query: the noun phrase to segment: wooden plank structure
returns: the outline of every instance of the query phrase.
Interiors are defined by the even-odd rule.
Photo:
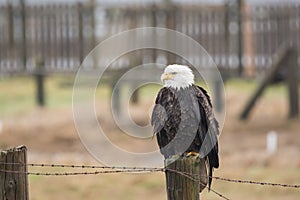
[[[92,0],[87,3],[58,4],[54,3],[46,4],[25,4],[26,1],[20,0],[20,5],[11,3],[8,0],[6,5],[0,5],[0,76],[8,74],[36,74],[36,60],[39,56],[44,58],[44,73],[75,73],[85,57],[95,45],[110,36],[137,27],[165,27],[186,34],[202,45],[215,62],[224,79],[233,76],[245,76],[253,78],[258,74],[269,71],[271,66],[278,61],[273,55],[280,50],[280,46],[284,44],[288,47],[292,47],[297,52],[293,58],[295,67],[293,74],[300,76],[299,64],[300,60],[300,4],[287,3],[283,4],[265,4],[249,5],[243,0],[230,0],[223,4],[188,4],[167,2],[154,4],[139,4],[111,5],[97,4]],[[179,44],[175,41],[177,46],[185,49],[189,56],[188,61],[169,52],[155,49],[141,49],[121,56],[110,64],[109,68],[115,78],[120,72],[142,64],[159,63],[164,65],[176,63],[187,64],[191,61],[199,68],[205,70],[208,66],[210,58],[206,55],[196,55],[187,44]],[[105,58],[101,60],[94,56],[93,61],[85,67],[96,70],[105,67]],[[290,105],[296,110],[296,92],[290,92]],[[138,95],[136,91],[132,98],[132,102],[138,102]],[[295,91],[296,85],[294,80],[289,89]],[[142,40],[137,38],[132,41],[123,41],[129,44]],[[216,110],[222,110],[221,105],[217,103]],[[290,111],[290,116],[295,116],[297,111]],[[154,37],[153,42],[158,41],[159,37]]]
[[[297,53],[295,49],[287,47],[285,45],[280,47],[278,52],[274,56],[274,61],[275,61],[266,75],[255,92],[251,97],[244,108],[239,118],[243,120],[247,119],[250,112],[259,98],[267,87],[269,85],[275,80],[280,70],[286,69],[287,75],[285,79],[289,93],[289,118],[296,118],[299,114],[299,94],[298,81],[299,79],[297,75],[297,71],[298,67],[297,62]]]
[[[294,46],[298,52],[300,48],[300,4],[277,4],[249,5],[240,0],[231,0],[226,4],[182,4],[178,3],[146,4],[130,4],[109,6],[102,4],[98,5],[92,0],[87,3],[59,4],[55,3],[45,4],[12,4],[0,5],[0,73],[34,73],[35,58],[42,55],[45,59],[45,69],[47,73],[55,73],[76,72],[83,59],[95,45],[111,35],[133,28],[150,26],[159,27],[164,27],[181,32],[191,37],[201,44],[209,53],[221,71],[234,75],[241,74],[252,76],[266,70],[274,61],[272,56],[283,43]],[[141,57],[141,63],[157,62],[166,64],[175,62],[187,64],[186,60],[172,54],[158,50],[147,49],[138,51],[130,56],[126,55],[122,56],[111,65],[118,69],[130,67],[132,63],[131,58]],[[189,52],[190,58],[200,67],[205,68],[208,62],[207,58]],[[177,44],[185,48],[189,51],[189,47],[184,44]],[[96,64],[95,67],[103,67]]]
[[[28,187],[28,178],[26,172],[27,172],[27,168],[26,164],[27,160],[27,151],[25,146],[21,146],[6,150],[1,150],[0,153],[0,198],[7,200],[29,200]],[[14,173],[9,171],[16,171],[22,173]]]
[[[89,5],[80,3],[74,4],[26,4],[24,0],[20,0],[20,5],[16,4],[11,4],[9,0],[7,5],[0,5],[0,73],[11,73],[15,74],[22,73],[34,73],[35,61],[38,57],[45,57],[46,72],[73,72],[77,70],[84,57],[95,45],[95,32],[92,25],[93,19],[93,8]]]

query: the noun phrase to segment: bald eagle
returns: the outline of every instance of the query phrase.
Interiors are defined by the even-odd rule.
[[[166,158],[176,155],[185,156],[193,154],[205,159],[208,167],[208,184],[209,190],[211,185],[213,169],[219,167],[218,146],[218,140],[219,130],[218,123],[214,116],[210,98],[204,89],[194,84],[194,76],[192,71],[188,66],[174,64],[166,67],[161,77],[164,86],[159,92],[156,98],[154,108],[152,113],[151,122],[153,127],[153,131],[156,135],[161,154]]]

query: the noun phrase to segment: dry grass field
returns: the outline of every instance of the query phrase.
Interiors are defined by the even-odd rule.
[[[226,84],[226,117],[220,140],[220,168],[214,172],[216,176],[238,179],[247,179],[259,181],[300,184],[300,119],[287,120],[288,109],[285,89],[283,85],[274,86],[267,91],[262,99],[258,102],[249,119],[242,122],[238,120],[238,115],[247,100],[255,88],[256,82],[250,81],[232,80]],[[55,78],[49,77],[46,84],[47,92],[47,107],[43,108],[34,107],[34,84],[30,78],[16,78],[4,80],[0,80],[0,119],[3,124],[3,129],[0,135],[0,149],[3,149],[23,144],[28,147],[28,159],[30,163],[52,163],[99,164],[87,151],[82,144],[77,133],[74,125],[71,105],[72,97],[72,88],[63,77]],[[112,200],[116,199],[129,200],[135,200],[166,199],[164,173],[154,173],[150,174],[110,174],[68,177],[56,177],[30,176],[29,182],[30,192],[30,200],[67,199],[77,200],[82,199],[95,199]],[[274,187],[229,183],[214,179],[212,188],[231,199],[257,200],[255,199],[274,200],[284,199],[291,200],[300,199],[300,190]],[[148,145],[142,144],[120,134],[118,129],[111,125],[109,119],[104,125],[110,132],[110,139],[124,148],[136,148],[140,150],[150,148],[155,142]],[[147,123],[149,116],[139,112],[139,108],[147,109],[151,106],[157,87],[149,91],[142,91],[143,97],[140,104],[132,107],[137,118],[142,123]],[[276,131],[278,135],[278,151],[270,156],[266,151],[266,136],[269,131]],[[36,168],[30,167],[29,171],[55,172],[63,172],[67,169],[49,168]],[[201,199],[222,199],[211,192],[204,191]],[[107,93],[106,88],[103,93]],[[100,93],[99,98],[103,98]]]

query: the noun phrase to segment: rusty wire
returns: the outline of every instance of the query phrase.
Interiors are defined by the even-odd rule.
[[[99,169],[94,171],[74,172],[35,172],[8,170],[0,170],[0,172],[7,173],[21,173],[29,175],[42,176],[67,176],[90,175],[108,174],[119,173],[145,173],[164,172],[169,171],[186,177],[192,180],[197,181],[199,180],[199,174],[192,174],[171,169],[167,168],[151,167],[135,167],[113,166],[86,165],[64,164],[55,164],[33,163],[26,164],[22,163],[1,163],[0,161],[0,165],[17,165],[30,167],[63,168],[69,168],[92,169]],[[225,178],[216,176],[212,176],[213,179],[218,180],[235,183],[244,184],[248,184],[266,186],[270,186],[288,188],[292,188],[299,189],[300,185],[296,184],[276,183],[255,181],[251,180],[235,179]],[[212,189],[210,190],[220,197],[224,199],[229,200],[229,199],[220,193]],[[199,181],[200,184],[204,184],[202,183]]]

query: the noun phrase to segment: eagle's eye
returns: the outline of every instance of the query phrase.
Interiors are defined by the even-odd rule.
[[[169,74],[174,75],[178,74],[176,73],[178,72],[172,72]]]

